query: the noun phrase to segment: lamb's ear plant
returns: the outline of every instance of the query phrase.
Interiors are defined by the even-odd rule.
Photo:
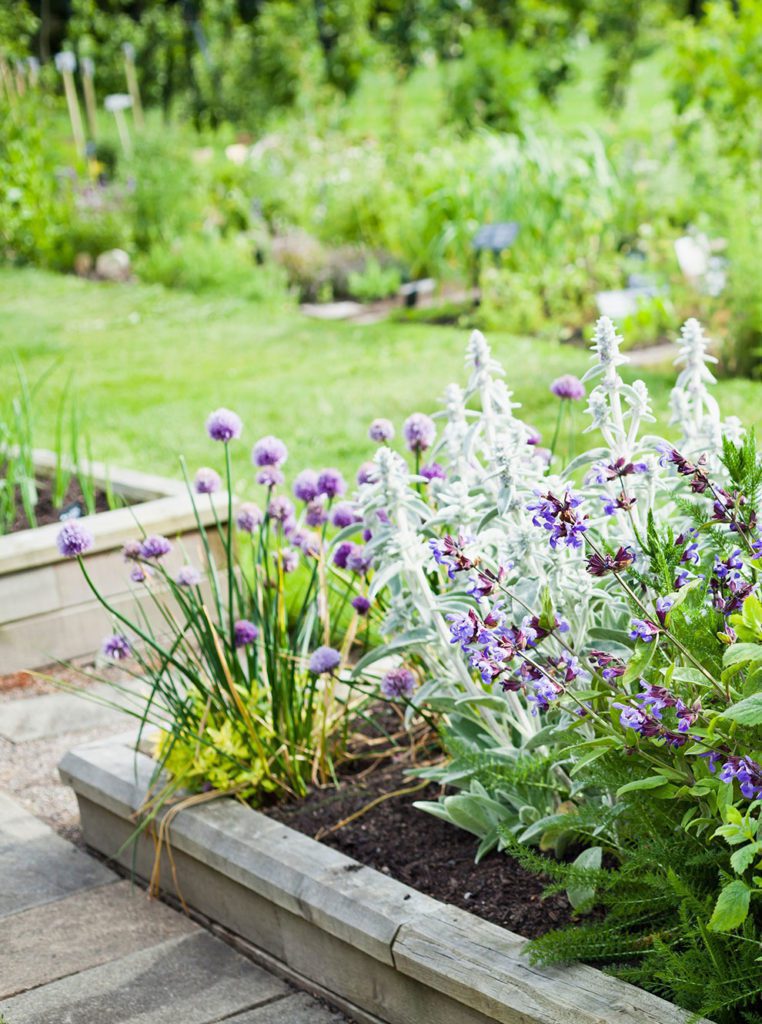
[[[281,489],[287,450],[278,438],[264,437],[252,448],[258,483],[265,488],[264,510],[244,502],[234,515],[230,447],[241,436],[241,420],[224,408],[210,416],[206,426],[210,439],[223,445],[224,477],[208,466],[199,469],[190,485],[199,538],[190,551],[180,547],[185,564],[169,569],[173,544],[163,536],[145,536],[125,545],[126,568],[143,599],[131,614],[115,609],[94,585],[83,557],[92,539],[78,520],[66,524],[58,537],[62,554],[78,558],[87,583],[114,620],[115,632],[104,641],[103,653],[149,690],[146,695],[132,685],[112,682],[115,700],[139,721],[139,741],[146,731],[155,735],[156,781],[164,768],[171,778],[157,793],[152,811],[176,790],[216,790],[260,803],[274,796],[302,796],[310,784],[330,782],[346,741],[349,717],[365,699],[360,684],[349,686],[343,678],[354,637],[371,604],[360,600],[364,573],[343,572],[326,560],[328,522],[355,517],[346,504],[336,502],[345,486],[337,470],[301,473],[295,483],[295,493],[304,505],[301,515]],[[206,529],[200,506],[210,501],[215,525]],[[342,605],[339,594],[355,594],[354,603]]]

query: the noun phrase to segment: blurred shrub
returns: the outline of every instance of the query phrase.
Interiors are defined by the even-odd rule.
[[[488,29],[478,29],[466,38],[463,58],[453,67],[449,103],[449,113],[454,122],[470,130],[481,124],[503,132],[521,132],[528,111],[534,104],[536,97],[533,81],[531,55],[520,45],[508,45],[500,35]]]
[[[362,270],[350,272],[348,276],[348,290],[351,296],[362,302],[367,302],[384,299],[397,294],[400,288],[402,281],[400,270],[394,266],[384,266],[378,259],[370,257]]]

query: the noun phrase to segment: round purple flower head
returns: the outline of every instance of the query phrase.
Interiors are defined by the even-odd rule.
[[[360,575],[364,575],[370,567],[372,560],[363,547],[354,544],[352,549],[348,554],[346,561],[346,567],[351,571]]]
[[[152,535],[145,538],[141,545],[141,556],[146,559],[159,559],[168,554],[171,550],[171,543],[167,538],[160,535]]]
[[[332,522],[334,526],[341,529],[362,521],[355,509],[351,504],[344,502],[335,506],[332,515]]]
[[[332,499],[345,493],[346,489],[346,484],[342,475],[336,468],[328,468],[321,471],[318,478],[318,493]]]
[[[149,567],[139,563],[136,563],[130,571],[130,578],[132,582],[139,583],[145,583],[152,574],[152,570]]]
[[[408,699],[415,690],[416,682],[414,674],[410,669],[401,666],[388,671],[381,681],[381,691],[384,696],[390,699],[403,697]]]
[[[287,448],[283,441],[273,436],[269,435],[257,441],[253,447],[252,452],[252,460],[253,464],[260,467],[269,466],[274,466],[278,467],[286,462],[288,453]]]
[[[354,597],[351,602],[352,606],[361,617],[365,617],[370,613],[371,603],[367,597],[359,595]]]
[[[277,496],[272,499],[268,506],[268,513],[271,518],[283,524],[294,518],[294,507],[292,502],[285,496]]]
[[[178,586],[185,587],[199,586],[202,581],[202,575],[196,568],[190,565],[187,565],[180,568],[175,575],[175,582]]]
[[[236,648],[245,647],[255,642],[259,634],[258,626],[248,620],[242,619],[234,622],[234,640]]]
[[[566,374],[554,380],[550,386],[550,391],[557,397],[563,400],[578,401],[584,398],[586,393],[584,385],[577,377],[570,374]]]
[[[419,412],[415,412],[405,421],[403,432],[406,444],[410,451],[417,453],[427,450],[434,442],[436,434],[436,427],[433,420],[428,416]]]
[[[341,661],[341,656],[338,651],[328,646],[323,645],[319,647],[312,653],[309,663],[309,671],[315,675],[319,675],[333,673],[339,665]]]
[[[222,484],[221,479],[215,470],[208,467],[201,467],[196,474],[194,482],[194,490],[199,494],[212,494],[218,492],[221,488]]]
[[[60,553],[63,557],[71,558],[80,556],[92,548],[94,543],[93,535],[86,526],[76,520],[70,520],[64,524],[57,536],[57,546]]]
[[[263,486],[270,488],[283,484],[285,479],[283,472],[276,466],[264,466],[256,476],[256,483]]]
[[[122,552],[125,561],[136,561],[142,557],[142,545],[140,541],[136,540],[132,540],[125,543],[123,547]]]
[[[356,479],[358,485],[361,486],[365,484],[373,483],[377,478],[376,468],[373,462],[369,461],[365,461],[359,468],[357,472]]]
[[[436,479],[442,480],[446,479],[446,474],[444,469],[441,464],[434,462],[428,463],[420,468],[420,475],[430,482]]]
[[[224,408],[220,408],[210,414],[206,422],[207,433],[212,440],[226,443],[240,437],[242,432],[242,421],[236,413]]]
[[[326,522],[328,518],[328,513],[322,500],[313,500],[308,503],[305,514],[305,521],[308,526],[312,527],[316,527],[320,526]]]
[[[308,503],[314,500],[319,495],[318,482],[318,475],[315,470],[305,469],[296,476],[293,485],[293,492],[295,497],[299,500]]]
[[[256,505],[252,503],[243,503],[239,508],[236,521],[239,530],[248,533],[253,533],[263,520],[263,514],[260,508]]]
[[[283,548],[280,552],[280,560],[282,567],[284,573],[292,573],[297,569],[299,562],[299,552],[291,548]]]
[[[390,420],[383,418],[377,418],[371,423],[368,433],[370,439],[375,442],[380,443],[385,443],[393,439],[395,433],[393,425]]]
[[[120,634],[116,633],[105,638],[102,644],[102,652],[108,658],[114,661],[119,661],[127,659],[131,653],[131,648],[127,638]]]
[[[343,569],[347,568],[347,562],[349,557],[358,546],[349,541],[344,541],[338,545],[333,554],[333,563],[338,567]]]
[[[541,433],[535,428],[530,426],[528,429],[528,434],[526,443],[531,446],[536,446],[540,444],[542,439]]]

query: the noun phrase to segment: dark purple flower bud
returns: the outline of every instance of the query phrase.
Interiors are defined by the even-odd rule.
[[[207,433],[212,440],[226,443],[240,437],[242,432],[242,421],[236,413],[224,408],[220,408],[208,416],[206,423]]]
[[[384,696],[389,699],[402,698],[409,698],[415,690],[416,684],[415,676],[411,670],[402,666],[392,669],[386,673],[381,682],[381,691]]]
[[[59,553],[63,556],[69,558],[78,557],[90,550],[94,544],[94,537],[86,526],[76,520],[70,520],[59,530],[56,541]]]
[[[221,479],[217,472],[211,468],[207,467],[201,467],[196,474],[194,482],[194,489],[197,494],[212,494],[217,492],[221,489],[222,483]]]
[[[352,551],[347,555],[346,567],[351,571],[359,575],[365,575],[368,571],[372,563],[372,559],[362,547],[354,545]]]
[[[142,541],[141,548],[141,556],[145,559],[159,559],[167,555],[173,547],[167,538],[160,535],[152,535],[147,537]]]
[[[551,393],[563,400],[578,401],[585,397],[586,391],[582,382],[577,377],[567,374],[555,379],[550,386]]]
[[[309,663],[309,671],[315,675],[329,674],[335,671],[341,663],[341,656],[338,651],[328,646],[323,645],[319,647],[312,653]]]
[[[346,569],[349,556],[352,554],[357,546],[350,541],[344,541],[338,545],[333,554],[333,563],[339,568]]]
[[[346,483],[341,473],[336,468],[328,468],[321,471],[318,478],[318,492],[330,499],[343,495],[346,491]]]
[[[542,440],[542,435],[535,427],[528,427],[528,433],[526,443],[531,446],[536,446],[540,444]]]
[[[386,443],[393,439],[395,433],[393,425],[390,420],[383,418],[377,418],[371,423],[368,433],[370,439],[377,443]]]
[[[615,554],[600,554],[596,552],[589,557],[586,568],[591,575],[602,577],[611,572],[621,572],[630,567],[635,560],[635,552],[629,547],[620,547]]]
[[[423,452],[433,445],[436,435],[436,427],[433,420],[425,414],[417,412],[412,414],[405,422],[403,432],[406,444],[409,450],[415,453]]]
[[[426,464],[420,468],[420,475],[426,479],[429,483],[433,480],[437,479],[442,480],[446,480],[446,474],[444,469],[439,463],[434,462]]]
[[[365,617],[369,614],[371,606],[370,600],[366,597],[362,595],[356,595],[351,602],[352,606],[360,617]]]
[[[256,505],[252,503],[244,503],[239,507],[236,520],[239,531],[252,534],[261,524],[263,520],[263,514],[260,508]]]
[[[249,620],[241,619],[234,622],[234,639],[235,647],[239,648],[251,645],[255,642],[259,635],[259,630],[257,626]]]
[[[359,468],[357,472],[356,479],[358,486],[372,483],[376,481],[377,477],[377,471],[374,463],[370,461],[365,461]]]
[[[337,528],[341,529],[361,522],[362,518],[351,504],[344,502],[336,505],[333,510],[331,518],[333,525]]]
[[[111,660],[116,661],[126,660],[131,654],[131,647],[126,637],[120,634],[116,633],[105,638],[102,644],[102,651],[105,656]]]
[[[295,497],[299,500],[308,503],[314,500],[319,495],[318,480],[318,475],[316,471],[309,469],[305,469],[296,476],[293,485],[293,492]]]
[[[279,467],[286,462],[288,454],[287,448],[283,441],[269,434],[257,441],[252,450],[252,461],[255,466],[262,467]]]

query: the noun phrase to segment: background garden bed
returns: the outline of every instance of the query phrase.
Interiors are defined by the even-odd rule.
[[[5,674],[43,666],[57,659],[66,660],[94,652],[109,629],[109,619],[88,588],[78,564],[61,556],[55,542],[61,523],[55,522],[0,537],[0,671]],[[108,487],[124,500],[126,506],[84,518],[94,537],[93,549],[84,557],[92,579],[117,610],[131,605],[139,592],[131,584],[120,552],[125,542],[142,533],[181,536],[190,552],[199,537],[192,502],[184,484],[166,478],[127,470],[108,470],[95,462],[86,468],[98,490]],[[204,526],[214,521],[214,508],[223,520],[227,514],[227,495],[216,495],[210,501],[199,502],[198,511]],[[55,467],[52,452],[35,452],[35,464],[42,477]],[[174,559],[184,559],[181,552]]]
[[[171,825],[172,860],[162,853],[161,885],[192,907],[253,943],[267,961],[277,963],[292,976],[315,984],[359,1021],[395,1024],[483,1024],[493,1020],[509,1024],[659,1024],[686,1024],[690,1016],[658,998],[585,966],[546,970],[530,966],[523,955],[524,938],[422,894],[230,799],[219,799],[178,812]],[[134,813],[144,800],[155,767],[151,758],[133,751],[134,733],[120,741],[85,746],[67,754],[61,765],[62,778],[76,790],[86,843],[144,878],[152,874],[155,842],[144,833],[134,847],[126,841],[135,833]]]

